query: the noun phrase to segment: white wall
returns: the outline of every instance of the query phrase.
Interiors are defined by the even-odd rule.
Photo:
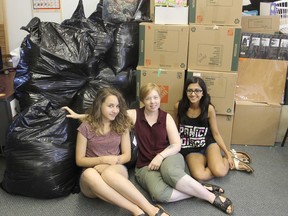
[[[19,29],[23,26],[25,26],[29,23],[33,16],[39,17],[41,21],[55,22],[59,23],[66,19],[70,19],[78,4],[79,0],[61,0],[61,12],[56,11],[52,12],[39,12],[35,13],[32,9],[32,0],[6,0],[7,27],[8,31],[9,49],[10,52],[20,46],[24,38],[28,33],[28,32]],[[83,0],[84,10],[87,18],[91,13],[95,11],[99,0]]]

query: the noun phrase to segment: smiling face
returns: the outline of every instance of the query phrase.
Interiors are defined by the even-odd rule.
[[[102,104],[101,107],[102,117],[103,121],[113,121],[115,119],[119,112],[120,111],[118,98],[114,95],[109,95]]]
[[[186,92],[187,96],[190,102],[190,103],[195,104],[195,103],[199,103],[201,99],[203,96],[203,91],[199,84],[197,83],[192,83],[187,87]]]
[[[161,98],[159,94],[156,90],[151,90],[144,98],[143,102],[145,106],[145,109],[148,109],[146,110],[152,112],[158,110],[160,108],[160,104]]]

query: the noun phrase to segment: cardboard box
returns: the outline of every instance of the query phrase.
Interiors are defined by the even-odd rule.
[[[236,101],[234,119],[232,133],[232,144],[247,145],[273,146],[274,146],[278,127],[280,118],[281,106],[276,104],[275,105],[264,103],[256,103],[248,101]]]
[[[276,142],[280,142],[281,143],[283,141],[286,131],[288,127],[288,105],[282,105],[281,108],[280,120],[278,129],[276,138]]]
[[[232,134],[233,122],[234,116],[232,115],[219,115],[217,114],[216,116],[218,129],[221,135],[228,150],[231,148],[231,142]]]
[[[150,67],[151,68],[178,69],[185,70],[187,67],[188,40],[189,30],[189,25],[163,25],[143,22],[139,24],[140,28],[139,41],[139,57],[138,66]]]
[[[211,70],[231,72],[236,72],[238,69],[238,62],[240,45],[241,35],[241,28],[233,26],[221,26],[203,25],[189,24],[190,28],[189,42],[188,61],[188,69]]]
[[[154,23],[157,24],[188,24],[188,7],[160,7],[156,6],[155,9],[155,18]]]
[[[189,23],[203,24],[226,25],[236,25],[236,26],[241,24],[242,8],[242,0],[219,0],[215,1],[215,0],[211,1],[201,0],[189,0]]]
[[[262,33],[269,34],[273,34],[279,32],[280,21],[280,17],[279,15],[276,15],[272,16],[242,16],[241,27],[242,25],[242,32]]]
[[[137,98],[139,102],[139,93],[140,87],[150,82],[155,83],[160,87],[161,91],[161,108],[166,111],[167,110],[173,110],[176,103],[176,102],[180,100],[182,96],[184,85],[185,71],[183,70],[156,69],[137,67],[136,75],[137,91]],[[142,102],[141,104],[140,102],[139,106],[143,106]]]
[[[283,103],[283,94],[285,86],[287,69],[288,65],[288,61],[276,60],[257,59],[243,58],[239,58],[239,66],[237,84],[235,98],[237,100],[245,101],[262,102],[274,104],[279,104]]]
[[[217,114],[229,115],[233,115],[234,113],[234,100],[236,87],[237,77],[237,73],[233,73],[221,72],[210,71],[192,70],[188,69],[187,74],[187,79],[192,76],[197,76],[202,78],[206,84],[208,93],[211,97],[211,101],[215,108]]]

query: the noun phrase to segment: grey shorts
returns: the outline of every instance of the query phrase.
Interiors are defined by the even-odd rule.
[[[161,165],[160,170],[154,171],[148,170],[148,166],[140,168],[135,168],[135,175],[136,179],[141,186],[149,193],[153,201],[168,202],[177,183],[182,177],[186,175],[191,175],[190,174],[183,157],[180,153],[168,157],[164,159]]]

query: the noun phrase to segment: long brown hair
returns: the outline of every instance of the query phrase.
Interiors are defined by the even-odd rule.
[[[117,97],[119,104],[119,113],[111,123],[110,128],[111,126],[111,130],[118,134],[122,134],[128,129],[130,130],[132,126],[132,122],[127,113],[127,105],[121,93],[117,90],[113,88],[109,87],[110,88],[107,87],[99,89],[94,99],[92,106],[87,111],[87,117],[83,120],[88,122],[92,127],[96,134],[101,134],[101,130],[104,127],[102,119],[103,118],[101,110],[101,106],[104,102],[108,96],[113,95]]]

